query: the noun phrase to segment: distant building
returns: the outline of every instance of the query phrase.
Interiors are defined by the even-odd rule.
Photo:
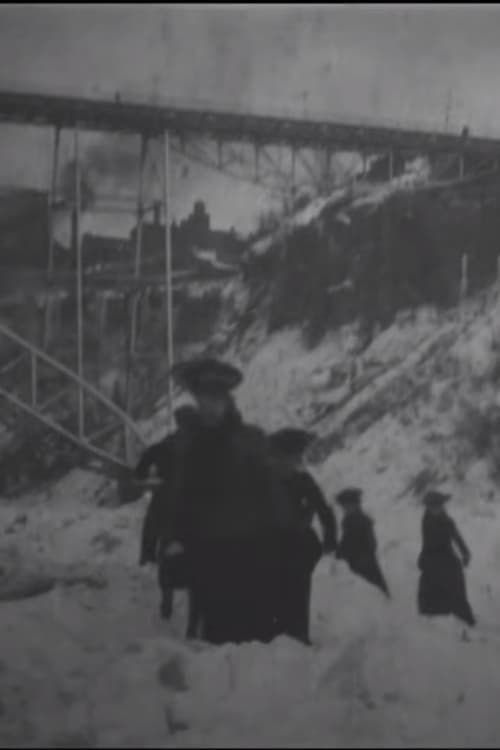
[[[153,221],[143,221],[141,242],[142,250],[142,260],[148,268],[163,263],[165,248],[165,225],[161,221],[161,209],[160,204],[155,204],[153,211]],[[129,248],[129,253],[132,249],[132,258],[137,244],[137,235],[138,231],[136,226],[131,231],[128,244]],[[172,262],[173,268],[176,269],[183,266],[179,266],[175,245],[174,237],[172,231]]]
[[[118,238],[87,233],[82,237],[82,260],[84,269],[92,269],[99,270],[107,266],[116,264],[122,262],[128,266],[131,262],[129,250],[129,244],[127,240],[122,238]]]
[[[246,244],[236,234],[234,230],[212,230],[210,217],[203,202],[197,200],[190,215],[177,224],[175,221],[172,225],[172,265],[174,270],[206,270],[207,252],[211,254],[210,264],[213,270],[217,266],[226,273],[229,266],[237,266]],[[153,222],[143,222],[142,233],[143,258],[146,262],[155,264],[163,262],[165,242],[165,225],[161,221],[159,204],[154,209]],[[134,247],[137,240],[137,227],[131,231],[130,241]],[[200,255],[200,251],[206,255]]]
[[[172,222],[172,266],[174,271],[193,271],[208,272],[212,275],[225,275],[237,271],[246,243],[232,230],[212,230],[210,224],[210,217],[202,201],[196,201],[190,215],[179,223]],[[84,270],[104,271],[111,266],[129,273],[133,271],[138,229],[135,225],[127,239],[87,233],[82,237],[82,252]],[[154,205],[152,220],[143,221],[141,231],[141,266],[144,273],[158,270],[163,272],[165,251],[165,225],[161,219],[161,204]],[[67,253],[70,267],[75,268],[75,253]],[[73,216],[72,246],[75,247],[75,222]]]

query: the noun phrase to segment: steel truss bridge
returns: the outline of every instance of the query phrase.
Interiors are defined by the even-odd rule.
[[[367,156],[377,155],[387,160],[387,178],[393,176],[398,158],[425,155],[435,158],[455,157],[457,176],[465,176],[469,170],[485,164],[497,164],[500,157],[500,138],[436,131],[425,125],[413,126],[389,121],[377,122],[355,118],[348,119],[327,115],[296,116],[289,113],[262,114],[215,107],[206,102],[184,102],[172,100],[166,102],[122,101],[119,95],[109,99],[79,97],[66,94],[51,94],[10,91],[0,88],[0,122],[47,126],[57,130],[66,129],[142,135],[147,141],[169,134],[171,149],[189,158],[237,177],[268,186],[296,184],[304,172],[317,187],[332,176],[334,156],[340,152],[353,151]]]
[[[385,180],[394,177],[405,160],[426,155],[441,173],[464,183],[485,172],[495,174],[500,166],[500,138],[441,132],[429,128],[325,116],[298,116],[287,113],[255,113],[215,106],[210,103],[124,101],[117,95],[107,98],[19,91],[0,87],[0,123],[51,128],[54,134],[48,210],[50,232],[47,265],[47,286],[56,288],[59,275],[54,256],[54,212],[60,203],[58,192],[61,132],[70,129],[74,138],[74,164],[72,209],[75,225],[74,247],[76,267],[73,280],[76,303],[76,369],[72,372],[44,350],[51,339],[51,307],[46,303],[43,343],[38,347],[2,326],[0,335],[17,345],[30,362],[29,389],[22,396],[12,381],[5,383],[0,370],[0,395],[4,400],[83,448],[97,459],[112,466],[126,466],[134,459],[130,436],[139,439],[133,420],[137,394],[134,390],[134,370],[137,359],[138,337],[137,311],[142,288],[151,283],[143,258],[143,221],[150,208],[145,197],[148,159],[153,159],[160,176],[164,227],[164,341],[158,356],[171,366],[173,359],[171,228],[172,152],[241,179],[261,185],[284,197],[286,206],[302,184],[312,184],[318,192],[331,189],[338,178],[338,153],[352,152],[362,155],[365,173],[374,157],[385,167]],[[82,196],[82,153],[80,136],[83,131],[139,135],[137,195],[128,199],[128,212],[133,207],[138,222],[132,262],[132,278],[114,277],[114,286],[132,287],[128,337],[126,398],[120,409],[85,380],[83,277],[81,230]],[[39,404],[38,363],[51,367],[69,380],[79,390],[75,403],[76,424],[71,428],[58,426]],[[96,447],[85,431],[87,398],[97,400],[104,411],[111,413],[128,435],[125,458],[118,456],[115,448]],[[123,209],[123,197],[107,196],[104,202],[108,208]],[[168,403],[172,414],[173,391],[170,378],[168,384]],[[93,435],[99,433],[100,427],[93,424]]]

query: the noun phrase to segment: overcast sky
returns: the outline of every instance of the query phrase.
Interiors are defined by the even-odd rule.
[[[63,89],[90,94],[94,91],[150,95],[155,88],[160,95],[207,100],[262,110],[271,107],[354,115],[444,124],[447,98],[451,92],[450,123],[458,129],[467,121],[473,131],[500,131],[500,7],[493,5],[449,6],[445,5],[251,6],[108,6],[103,4],[91,6],[0,6],[0,84],[26,88]],[[38,169],[39,174],[48,168],[40,153],[41,135],[31,137],[12,161],[13,131],[0,127],[0,155],[4,163],[0,181],[13,174],[24,182]],[[212,194],[213,209],[228,223],[227,184],[218,182],[216,189],[205,174],[200,179],[200,191]]]

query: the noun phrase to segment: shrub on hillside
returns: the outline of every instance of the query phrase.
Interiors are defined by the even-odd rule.
[[[271,303],[268,323],[270,332],[286,326],[297,325],[301,327],[308,342],[312,344],[317,343],[328,330],[347,321],[354,311],[349,308],[350,291],[335,293],[335,289],[344,282],[342,258],[342,251],[332,235],[326,236],[320,233],[315,226],[298,227],[289,238],[286,248],[285,262],[280,265],[279,274],[274,279],[271,286]],[[347,308],[350,314],[345,315]]]
[[[191,297],[187,295],[179,302],[177,315],[175,323],[177,341],[184,342],[188,342],[203,341],[212,334],[216,320],[220,312],[222,303],[220,292],[217,290],[211,290],[198,297]]]
[[[492,474],[495,478],[500,479],[500,407],[493,398],[484,398],[481,404],[470,400],[463,402],[461,412],[456,422],[455,434],[462,446],[466,446],[470,458],[487,459]]]
[[[397,194],[379,203],[341,207],[349,221],[338,221],[339,206],[325,208],[319,219],[306,226],[295,227],[284,243],[277,240],[264,256],[251,262],[245,270],[245,278],[251,285],[254,281],[267,284],[271,301],[268,323],[271,332],[287,326],[300,326],[308,343],[315,345],[328,330],[358,319],[365,338],[368,344],[377,328],[390,326],[399,310],[414,310],[422,304],[442,308],[459,302],[463,254],[469,257],[469,291],[481,288],[496,278],[498,257],[497,237],[500,232],[500,201],[491,202],[440,190],[420,193]]]
[[[316,343],[328,329],[344,324],[358,317],[369,341],[377,325],[385,327],[391,324],[400,309],[413,309],[422,304],[444,305],[457,300],[461,255],[438,246],[433,230],[434,210],[429,200],[412,201],[397,195],[366,214],[359,213],[348,227],[335,225],[332,216],[327,216],[320,226],[297,227],[288,239],[285,257],[273,279],[273,301],[269,323],[271,331],[289,325],[301,325],[309,343]]]

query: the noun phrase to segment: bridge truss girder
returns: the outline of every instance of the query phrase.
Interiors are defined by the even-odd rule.
[[[498,157],[485,157],[466,155],[461,151],[428,153],[395,147],[390,149],[371,148],[347,149],[340,144],[314,147],[307,143],[277,145],[247,141],[236,142],[199,136],[183,137],[172,135],[172,150],[179,158],[188,160],[217,171],[237,180],[257,185],[276,197],[282,197],[286,194],[298,194],[304,189],[310,189],[316,195],[326,195],[338,186],[359,178],[367,177],[368,172],[366,165],[368,159],[376,159],[382,166],[380,179],[391,180],[404,172],[404,163],[418,156],[428,157],[438,179],[444,175],[452,179],[465,179],[499,167]],[[339,164],[339,154],[356,153],[365,164],[362,169],[359,163],[350,170]]]
[[[289,191],[298,192],[305,188],[311,188],[315,194],[323,194],[334,186],[337,171],[335,161],[336,153],[346,150],[320,147],[314,148],[307,144],[282,144],[276,145],[254,142],[240,142],[217,140],[207,137],[181,137],[173,135],[172,140],[172,150],[180,158],[195,162],[207,168],[216,170],[236,180],[254,184],[268,191],[272,196],[281,197]]]

